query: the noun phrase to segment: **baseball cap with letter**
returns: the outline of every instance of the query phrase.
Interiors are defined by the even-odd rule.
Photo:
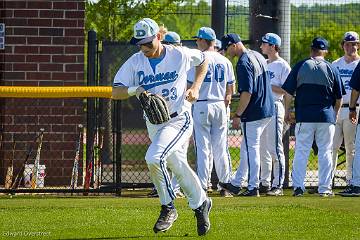
[[[201,27],[198,31],[198,32],[197,36],[193,36],[193,38],[199,38],[209,40],[211,41],[216,39],[216,35],[214,30],[212,28],[208,27]]]
[[[130,39],[130,44],[135,45],[139,45],[144,44],[150,42],[154,39],[155,39],[156,35],[159,31],[159,27],[157,23],[153,20],[149,18],[143,18],[134,25],[134,34],[131,40]]]
[[[359,40],[359,36],[358,33],[357,33],[353,31],[348,31],[350,32],[346,32],[344,35],[343,40],[345,42],[357,42],[358,44]]]
[[[311,48],[321,50],[328,50],[329,46],[329,44],[327,40],[321,37],[317,37],[313,39],[311,46]]]
[[[271,45],[275,45],[280,47],[281,45],[281,40],[280,36],[276,35],[278,34],[272,33],[266,33],[262,38],[262,42],[267,43]]]
[[[163,43],[178,44],[181,42],[181,38],[180,38],[179,34],[175,33],[177,32],[170,31],[166,33],[163,40],[162,41]]]
[[[221,43],[222,47],[221,50],[225,50],[226,51],[229,45],[239,43],[237,42],[241,42],[241,39],[239,35],[234,33],[230,33],[225,35],[221,38]]]

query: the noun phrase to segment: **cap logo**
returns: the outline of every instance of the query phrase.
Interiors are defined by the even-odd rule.
[[[139,38],[143,37],[147,34],[146,33],[144,30],[140,29],[141,30],[136,30],[136,37]]]

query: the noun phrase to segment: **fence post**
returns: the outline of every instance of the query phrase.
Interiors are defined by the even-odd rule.
[[[122,188],[121,183],[121,172],[122,152],[121,148],[122,142],[122,115],[121,117],[122,109],[122,105],[120,100],[117,100],[113,101],[114,108],[113,113],[114,111],[113,124],[113,143],[115,147],[113,153],[114,165],[113,170],[113,174],[115,181],[115,192],[118,197],[119,195],[120,197]]]
[[[225,0],[212,0],[212,10],[211,21],[211,25],[215,32],[218,39],[219,39],[224,35],[225,23]]]
[[[86,133],[87,137],[86,142],[86,161],[88,165],[92,159],[93,149],[95,129],[96,119],[95,98],[87,98],[87,126]],[[97,48],[97,38],[96,33],[93,29],[88,32],[88,45],[87,68],[87,86],[96,86],[96,70],[97,66],[96,62]]]

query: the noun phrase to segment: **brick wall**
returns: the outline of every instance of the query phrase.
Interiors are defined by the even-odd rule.
[[[84,85],[84,25],[85,5],[84,0],[36,0],[19,1],[15,0],[0,0],[1,17],[0,21],[6,24],[5,50],[0,50],[0,84],[11,86],[57,86]],[[47,170],[46,185],[58,183],[69,184],[69,178],[74,157],[77,126],[85,121],[83,106],[83,99],[2,99],[0,107],[1,115],[0,123],[3,131],[3,139],[0,159],[4,159],[1,169],[0,184],[3,182],[5,169],[11,156],[11,146],[14,139],[17,143],[15,155],[15,165],[16,169],[20,166],[28,147],[36,132],[41,128],[45,128],[43,148],[41,160],[41,164],[45,163]]]

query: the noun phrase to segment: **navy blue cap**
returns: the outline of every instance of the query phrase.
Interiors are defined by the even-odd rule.
[[[224,35],[221,39],[221,43],[222,47],[221,50],[225,50],[227,49],[229,45],[234,44],[242,41],[241,40],[241,39],[239,35],[235,33],[231,33]]]
[[[311,46],[311,48],[315,49],[324,50],[328,50],[329,46],[329,44],[327,40],[321,37],[317,37],[313,39]]]

